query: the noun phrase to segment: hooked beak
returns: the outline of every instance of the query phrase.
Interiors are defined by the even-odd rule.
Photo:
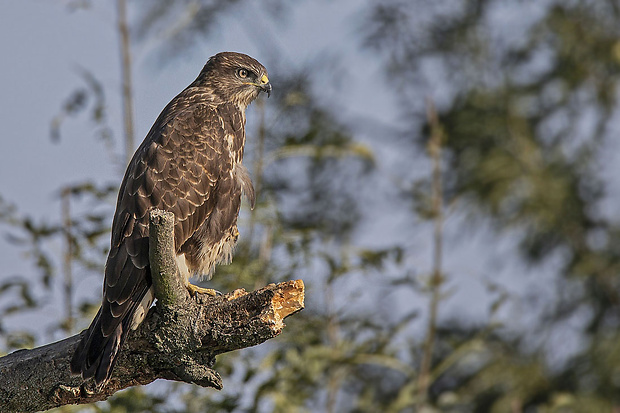
[[[272,87],[267,76],[268,75],[263,75],[260,80],[260,82],[259,86],[262,91],[267,93],[267,94],[269,98],[272,90]]]

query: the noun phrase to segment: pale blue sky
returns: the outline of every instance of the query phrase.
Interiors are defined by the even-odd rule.
[[[59,188],[63,185],[94,180],[101,183],[120,183],[125,166],[118,162],[124,149],[121,137],[120,66],[114,2],[92,2],[92,9],[71,11],[67,1],[22,0],[18,2],[4,1],[0,21],[0,54],[4,56],[0,81],[0,110],[4,133],[2,139],[7,142],[0,165],[0,192],[6,201],[16,204],[20,213],[30,215],[38,221],[55,222],[60,218]],[[243,15],[235,15],[220,21],[209,38],[200,40],[196,48],[162,65],[158,52],[162,38],[132,43],[135,107],[135,146],[142,140],[152,123],[166,103],[195,78],[209,56],[223,50],[241,51],[259,59],[266,67],[301,67],[319,58],[335,63],[322,74],[318,74],[319,98],[339,109],[341,121],[351,123],[359,120],[388,122],[396,118],[395,102],[379,71],[379,61],[359,51],[359,45],[353,41],[359,12],[355,1],[341,2],[305,2],[286,17],[286,23],[276,25],[263,11],[246,7]],[[81,69],[91,72],[105,87],[107,106],[107,124],[114,132],[116,158],[112,157],[107,147],[94,136],[92,123],[86,111],[76,118],[67,118],[61,128],[61,143],[54,143],[50,138],[50,124],[71,93],[85,84],[78,74]],[[3,263],[1,278],[35,273],[34,269],[8,245],[2,235],[0,239],[0,259]],[[78,282],[77,288],[87,288],[93,295],[100,291],[101,279]],[[44,316],[59,319],[63,311],[58,302],[50,301]],[[369,131],[359,133],[360,139],[373,140]],[[277,94],[278,78],[270,78]],[[249,124],[253,119],[252,106],[248,111]],[[381,162],[380,145],[376,145],[379,156]],[[51,246],[61,252],[61,245]],[[249,131],[248,139],[250,147],[252,137]],[[59,298],[60,279],[56,291]],[[329,71],[337,72],[332,79]],[[260,29],[260,36],[252,35]]]
[[[59,220],[60,204],[56,192],[61,185],[94,179],[99,182],[120,182],[124,167],[112,162],[105,146],[93,136],[92,125],[83,114],[77,119],[68,119],[63,126],[61,143],[55,145],[50,138],[50,123],[70,93],[83,83],[77,73],[79,67],[90,71],[106,86],[108,124],[115,134],[117,154],[121,155],[120,68],[114,2],[93,2],[93,9],[69,12],[66,1],[25,0],[15,1],[4,0],[0,17],[0,54],[3,58],[0,80],[0,112],[4,147],[0,164],[0,195],[19,206],[19,211],[47,221]],[[288,24],[274,25],[274,21],[262,18],[254,27],[242,18],[243,27],[233,17],[221,22],[208,40],[203,40],[191,52],[162,66],[156,55],[159,39],[133,44],[136,147],[166,103],[194,79],[209,56],[223,50],[240,51],[254,56],[268,67],[299,67],[316,59],[327,57],[336,62],[333,70],[344,75],[336,82],[329,78],[322,84],[320,98],[334,105],[344,123],[358,123],[357,137],[375,150],[379,168],[390,174],[392,164],[412,162],[402,152],[383,149],[374,121],[388,124],[398,118],[397,101],[381,75],[379,61],[368,53],[362,53],[354,41],[359,1],[350,0],[339,2],[315,1],[302,2],[287,19]],[[447,313],[484,317],[489,303],[484,284],[484,278],[508,284],[512,290],[524,292],[532,282],[545,286],[544,275],[535,280],[526,278],[527,269],[514,258],[515,239],[493,239],[488,228],[478,229],[477,235],[463,234],[464,221],[457,217],[448,221],[447,232],[450,248],[446,250],[445,269],[455,277],[451,284],[455,289]],[[424,274],[430,267],[430,226],[420,223],[414,238],[405,238],[409,233],[401,230],[409,211],[391,212],[369,223],[368,238],[358,241],[366,245],[378,246],[401,241],[417,253],[408,259],[417,274]],[[0,278],[33,271],[0,236]],[[45,315],[49,319],[60,319],[63,310],[58,302],[50,302]],[[527,325],[526,312],[512,311],[511,323]],[[87,289],[94,295],[100,288],[101,279],[88,281]],[[411,305],[410,296],[396,296],[393,306]],[[428,94],[442,92],[438,83],[433,90],[421,92],[420,101]],[[427,164],[411,165],[421,174],[426,173]],[[280,53],[275,55],[267,42],[275,42]],[[383,183],[390,186],[398,180],[388,176]],[[260,37],[252,37],[253,30],[263,30]],[[271,76],[276,94],[278,79]],[[251,106],[247,115],[250,123],[253,115]],[[420,299],[419,307],[424,311],[424,300]],[[257,10],[245,10],[256,17]]]

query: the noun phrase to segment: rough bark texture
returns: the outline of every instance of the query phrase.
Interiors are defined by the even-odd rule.
[[[165,213],[151,213],[151,244],[154,251],[151,255],[154,279],[159,277],[156,287],[157,305],[151,309],[142,325],[130,335],[122,350],[110,382],[101,393],[93,393],[91,383],[83,383],[80,377],[71,375],[69,368],[70,359],[81,335],[30,350],[19,350],[0,359],[0,412],[27,412],[45,410],[67,404],[84,404],[106,399],[117,391],[132,386],[149,383],[160,378],[198,384],[203,387],[222,388],[222,380],[213,367],[216,355],[238,349],[254,346],[278,335],[284,326],[283,319],[304,308],[304,286],[301,280],[272,284],[250,293],[240,289],[219,297],[200,295],[191,298],[184,287],[179,288],[176,265],[170,265],[173,259],[170,238],[173,222]]]

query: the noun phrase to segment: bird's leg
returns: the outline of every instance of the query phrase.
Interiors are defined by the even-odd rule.
[[[198,294],[206,294],[212,296],[220,296],[224,295],[221,292],[214,289],[207,288],[203,288],[189,283],[187,285],[188,292],[189,290],[190,295],[195,297]]]
[[[187,289],[192,297],[196,297],[198,293],[199,294],[206,294],[212,296],[222,296],[223,294],[217,290],[204,288],[194,285],[189,282],[190,272],[184,254],[179,254],[176,258],[177,266],[182,280],[184,280]]]

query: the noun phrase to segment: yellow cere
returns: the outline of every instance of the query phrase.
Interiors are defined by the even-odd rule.
[[[267,75],[263,75],[261,78],[261,84],[264,84],[269,83],[269,79],[268,79]]]

